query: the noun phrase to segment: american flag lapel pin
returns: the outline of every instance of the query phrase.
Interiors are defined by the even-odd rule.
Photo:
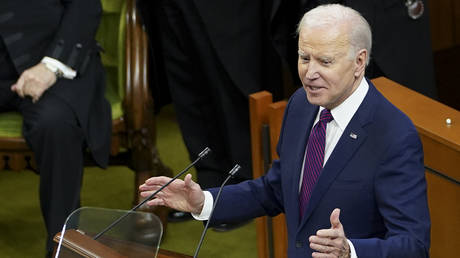
[[[352,139],[357,139],[358,136],[354,133],[352,132],[351,131],[350,136]]]

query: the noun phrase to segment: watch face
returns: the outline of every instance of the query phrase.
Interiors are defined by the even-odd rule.
[[[63,76],[63,72],[61,70],[57,69],[56,68],[55,74],[57,78],[62,78]]]
[[[406,0],[405,4],[407,8],[408,16],[413,19],[415,20],[420,18],[423,15],[424,11],[424,5],[422,1],[420,0]]]

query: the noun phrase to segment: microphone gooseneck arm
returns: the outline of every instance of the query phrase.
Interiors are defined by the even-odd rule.
[[[200,240],[195,252],[194,257],[195,258],[197,258],[200,249],[207,231],[210,222],[216,206],[224,186],[230,178],[234,176],[241,167],[240,165],[236,164],[229,172],[227,177],[221,185],[213,205],[211,212],[204,229],[203,230]]]
[[[111,224],[108,226],[103,230],[93,237],[94,240],[96,240],[105,233],[116,225],[126,217],[130,214],[148,201],[152,199],[155,195],[181,176],[186,172],[200,160],[208,154],[211,150],[208,146],[199,153],[197,158],[184,169],[184,170],[179,173],[168,182],[138,204],[126,213],[121,216]]]

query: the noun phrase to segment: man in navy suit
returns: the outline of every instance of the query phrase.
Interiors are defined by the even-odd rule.
[[[372,37],[369,25],[359,13],[350,8],[334,4],[320,6],[306,13],[299,25],[298,71],[303,87],[294,93],[287,106],[277,149],[280,159],[274,162],[269,172],[263,177],[224,187],[221,197],[213,215],[212,224],[244,220],[253,217],[285,213],[288,227],[288,257],[428,257],[430,241],[430,222],[426,194],[422,146],[416,130],[409,118],[386,100],[364,76],[365,68],[369,61]],[[192,212],[197,219],[208,219],[212,205],[218,189],[201,190],[200,186],[191,180],[191,175],[187,175],[184,180],[175,181],[150,201],[149,205],[165,205],[173,208]],[[140,188],[142,195],[146,196],[166,183],[169,178],[158,177],[147,180]],[[319,159],[320,167],[317,173],[311,171]],[[317,135],[322,135],[323,146],[319,145]]]

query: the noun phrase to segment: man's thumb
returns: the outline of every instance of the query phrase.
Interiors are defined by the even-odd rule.
[[[187,174],[184,179],[185,186],[188,188],[190,188],[192,185],[192,176],[191,174]]]
[[[337,228],[340,226],[340,222],[341,223],[339,218],[340,214],[340,210],[339,208],[335,208],[331,214],[330,219],[331,224],[331,228]]]

